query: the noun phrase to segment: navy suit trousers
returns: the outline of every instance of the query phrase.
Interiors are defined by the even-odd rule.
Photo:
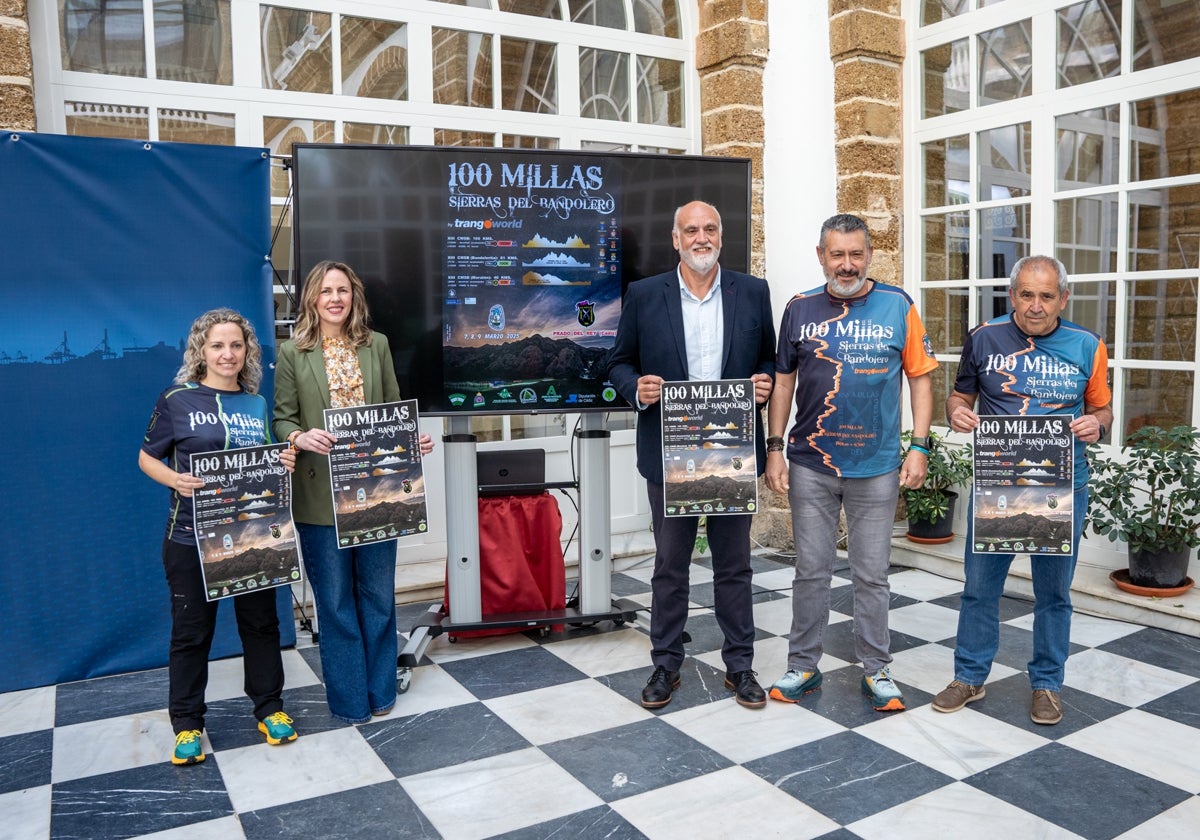
[[[686,655],[682,636],[688,616],[689,574],[699,517],[668,517],[664,515],[663,485],[647,482],[656,550],[652,587],[651,622],[652,663],[672,671],[679,670]],[[752,515],[709,515],[707,519],[707,535],[713,560],[715,613],[718,624],[724,635],[722,657],[729,672],[752,669],[754,636],[749,534]]]

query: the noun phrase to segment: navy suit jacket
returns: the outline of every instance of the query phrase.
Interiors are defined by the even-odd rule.
[[[637,379],[651,373],[670,381],[688,380],[687,354],[678,275],[676,270],[635,281],[626,291],[614,346],[609,356],[607,375],[621,395],[633,406],[637,406]],[[763,372],[774,378],[776,343],[768,283],[754,276],[721,269],[721,288],[724,326],[724,347],[721,379],[744,379]],[[640,475],[654,483],[663,483],[660,401],[639,412],[637,427],[637,464]],[[760,410],[756,415],[757,475],[765,470],[765,441]]]

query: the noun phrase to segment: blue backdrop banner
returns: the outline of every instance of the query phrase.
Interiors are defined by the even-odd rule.
[[[17,133],[0,136],[0,223],[4,306],[0,321],[0,379],[6,440],[0,460],[0,601],[5,630],[0,635],[0,692],[165,665],[169,640],[169,598],[160,559],[169,493],[136,468],[140,443],[158,393],[170,384],[182,360],[182,346],[194,317],[218,305],[236,308],[253,323],[264,348],[264,392],[270,401],[275,354],[269,252],[269,160],[264,150]],[[214,658],[240,650],[230,607],[222,607]],[[284,644],[295,643],[288,587],[278,589]]]

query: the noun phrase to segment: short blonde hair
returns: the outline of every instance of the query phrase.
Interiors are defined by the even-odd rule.
[[[257,393],[262,377],[262,352],[253,327],[241,314],[229,308],[217,308],[204,313],[193,322],[184,352],[183,363],[175,377],[175,384],[201,381],[207,373],[204,352],[210,329],[217,324],[231,323],[240,327],[246,346],[245,362],[238,374],[238,381],[243,390],[250,393]]]

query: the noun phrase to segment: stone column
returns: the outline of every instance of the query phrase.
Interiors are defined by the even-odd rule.
[[[905,54],[905,34],[899,0],[830,0],[830,49],[834,67],[834,94],[838,179],[838,211],[857,214],[868,223],[874,252],[870,275],[881,281],[898,285],[902,283],[901,226],[903,216],[902,65]]]
[[[0,0],[0,129],[32,131],[36,128],[32,81],[32,61],[26,0]]]
[[[765,142],[765,124],[763,112],[763,72],[768,54],[767,0],[699,0],[700,28],[696,43],[696,66],[700,78],[702,154],[750,158],[752,186],[750,272],[760,277],[765,274],[765,245],[763,221],[763,153]],[[760,513],[753,520],[752,535],[759,543],[775,546],[790,542],[790,521],[785,499],[781,508],[764,482],[759,480]]]
[[[866,220],[875,252],[870,275],[884,283],[902,283],[903,154],[902,145],[902,64],[905,54],[904,24],[900,14],[900,0],[829,0],[830,54],[834,67],[835,141],[837,145],[837,211],[853,213]],[[784,552],[794,550],[788,499],[776,497],[760,482],[761,509],[751,533],[758,542]],[[844,535],[844,525],[839,528],[839,536]]]
[[[874,252],[870,272],[874,279],[897,286],[903,283],[902,247],[903,175],[902,67],[906,50],[904,22],[901,16],[900,0],[830,0],[830,51],[834,66],[834,99],[837,154],[839,212],[855,213],[867,222]],[[897,520],[903,504],[902,497],[898,505]]]
[[[767,0],[698,0],[700,16],[700,29],[696,41],[696,65],[700,80],[702,153],[708,155],[749,158],[752,163],[751,273],[761,276],[765,271],[765,246],[763,234],[763,150],[765,139],[762,76],[768,53]]]

